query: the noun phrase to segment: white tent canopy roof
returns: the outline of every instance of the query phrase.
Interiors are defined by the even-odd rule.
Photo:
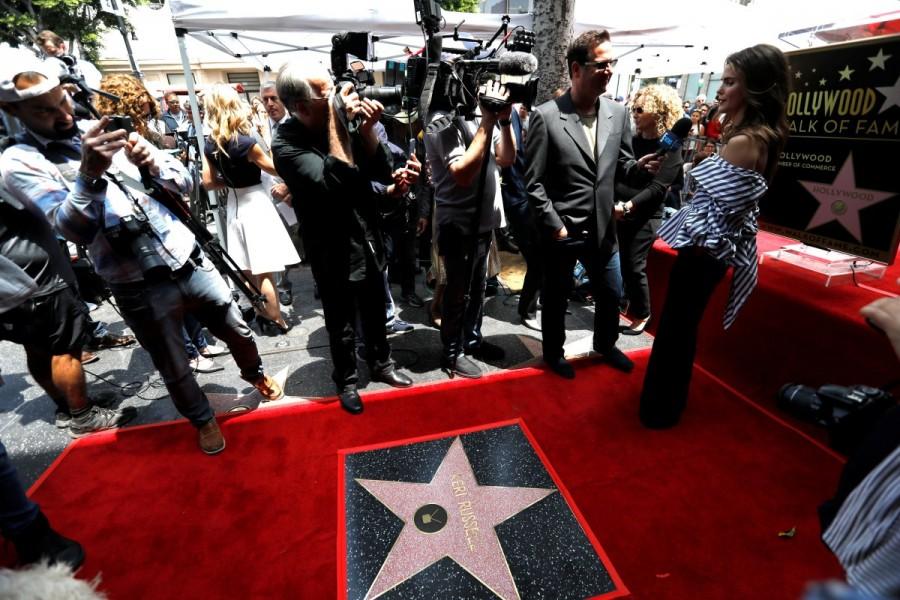
[[[779,40],[779,33],[820,25],[868,19],[900,17],[897,0],[856,0],[838,3],[815,0],[755,0],[749,7],[725,0],[708,2],[694,12],[668,0],[643,0],[638,9],[632,4],[581,0],[575,7],[576,32],[605,28],[611,32],[616,54],[622,58],[616,71],[625,75],[640,67],[642,77],[720,71],[727,54],[756,43],[771,43],[789,50],[792,46]],[[381,59],[401,55],[404,44],[415,50],[423,45],[421,30],[416,24],[412,0],[382,0],[376,4],[357,0],[308,0],[301,2],[282,0],[254,3],[243,0],[171,0],[169,5],[175,27],[184,29],[195,38],[258,67],[275,69],[301,47],[328,53],[331,34],[342,31],[369,31],[381,38],[395,38],[377,43],[374,53]],[[445,11],[442,34],[452,34],[454,26],[464,21],[460,32],[486,41],[501,24],[500,14],[458,13]],[[531,15],[511,15],[511,26],[531,27]],[[314,60],[328,63],[327,55],[317,55]]]

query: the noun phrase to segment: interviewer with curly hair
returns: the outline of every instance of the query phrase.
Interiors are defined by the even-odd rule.
[[[627,314],[631,319],[631,325],[622,332],[628,335],[636,335],[642,332],[650,318],[650,296],[646,270],[648,256],[663,216],[663,206],[668,188],[681,176],[682,164],[681,152],[674,151],[666,154],[660,169],[649,183],[642,187],[634,187],[623,181],[617,181],[615,189],[616,197],[615,215],[617,219],[617,232],[624,289],[623,304],[627,304]],[[684,115],[681,100],[671,87],[664,85],[650,85],[639,90],[632,101],[631,110],[635,131],[632,144],[636,157],[654,153],[659,146],[660,137]]]

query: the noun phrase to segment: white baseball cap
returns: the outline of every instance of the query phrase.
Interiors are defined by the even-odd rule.
[[[60,64],[56,59],[45,61],[26,50],[15,48],[0,48],[0,102],[17,102],[45,94],[61,84],[59,78]],[[17,89],[15,81],[18,75],[27,72],[35,72],[45,77],[46,79],[25,89]]]

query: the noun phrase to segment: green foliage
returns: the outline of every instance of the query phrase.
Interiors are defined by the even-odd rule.
[[[438,0],[439,3],[444,10],[450,11],[472,13],[476,12],[479,4],[479,0]]]
[[[100,0],[0,0],[0,41],[5,41],[13,45],[28,47],[32,45],[37,33],[45,29],[51,30],[67,41],[71,49],[73,41],[79,45],[85,58],[93,62],[98,60],[102,44],[102,33],[109,28],[117,26],[117,21],[114,15],[99,12]],[[145,4],[150,0],[119,0],[128,6],[137,6]]]

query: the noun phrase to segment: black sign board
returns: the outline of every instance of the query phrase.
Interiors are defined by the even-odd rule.
[[[900,240],[900,72],[900,36],[886,36],[787,53],[792,87],[787,106],[790,135],[769,193],[761,204],[760,225],[763,229],[793,238],[812,246],[823,247],[885,263],[893,263]]]

